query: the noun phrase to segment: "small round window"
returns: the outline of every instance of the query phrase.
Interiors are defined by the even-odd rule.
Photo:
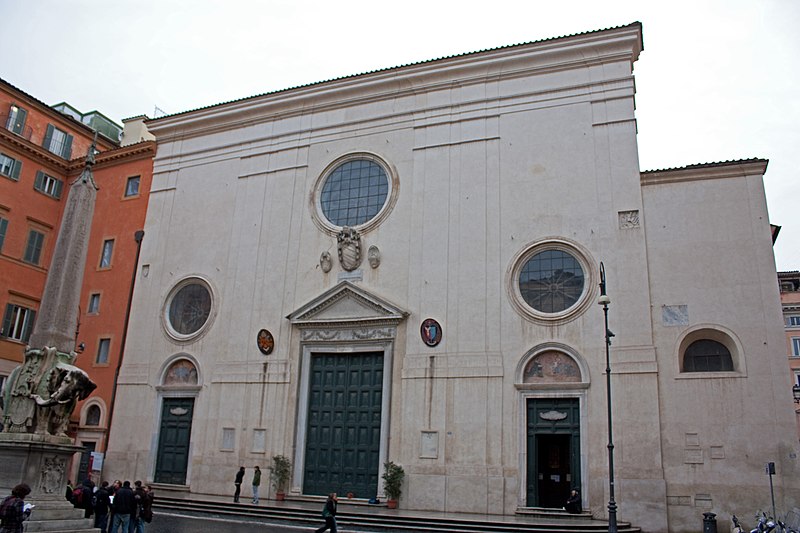
[[[513,260],[508,279],[509,289],[513,304],[521,314],[535,321],[545,323],[563,322],[570,320],[588,306],[591,282],[591,274],[586,256],[576,244],[560,240],[551,240],[531,245],[519,253]]]
[[[207,284],[198,278],[191,278],[182,282],[173,290],[168,299],[165,311],[165,320],[169,334],[178,340],[184,340],[192,337],[201,332],[208,322],[212,312],[212,294]]]
[[[519,275],[519,286],[521,295],[525,302],[537,311],[545,313],[556,313],[566,310],[576,304],[583,292],[584,286],[584,275],[582,267],[575,257],[563,250],[547,250],[536,254],[524,263]]]
[[[385,204],[389,193],[389,180],[384,169],[374,161],[366,159],[355,159],[343,163],[336,167],[326,178],[320,194],[320,204],[323,215],[332,225],[342,227],[347,226],[354,227],[364,224],[376,217]]]

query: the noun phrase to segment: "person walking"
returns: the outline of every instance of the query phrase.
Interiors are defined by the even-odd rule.
[[[239,499],[241,490],[241,484],[242,484],[245,472],[245,467],[241,466],[235,477],[235,491],[233,499],[234,503],[239,503]]]
[[[322,512],[322,516],[325,520],[325,525],[317,529],[314,533],[322,533],[328,529],[332,533],[337,533],[337,526],[335,517],[337,510],[337,493],[331,493],[328,497]]]
[[[12,490],[11,494],[4,499],[0,505],[0,533],[23,533],[23,522],[29,518],[31,510],[25,510],[24,498],[32,491],[27,484],[23,483],[15,486]]]
[[[252,503],[258,506],[259,500],[259,490],[261,475],[260,467],[257,464],[254,468],[254,472],[252,481],[253,497]]]
[[[130,520],[136,509],[136,502],[134,494],[130,486],[130,481],[126,480],[116,492],[112,503],[113,521],[110,533],[128,533],[130,525]]]

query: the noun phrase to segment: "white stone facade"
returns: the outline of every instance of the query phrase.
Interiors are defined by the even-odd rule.
[[[782,322],[762,177],[767,162],[758,160],[642,174],[638,165],[632,68],[642,48],[640,24],[460,56],[321,83],[161,118],[147,124],[159,142],[124,363],[121,371],[105,476],[155,479],[163,403],[168,398],[195,398],[185,484],[192,492],[229,492],[237,466],[267,465],[275,453],[293,459],[292,493],[302,494],[308,425],[310,358],[315,354],[383,353],[378,458],[403,464],[407,476],[400,505],[407,509],[507,514],[529,505],[530,467],[527,406],[534,400],[572,399],[576,408],[573,446],[584,507],[602,518],[608,501],[607,429],[603,313],[597,303],[600,261],[607,271],[610,312],[616,488],[619,518],[651,531],[696,531],[705,511],[746,515],[770,502],[762,463],[777,462],[776,491],[782,510],[798,500],[797,438],[785,364]],[[359,225],[361,261],[355,268],[337,256],[337,227],[319,213],[319,195],[329,170],[349,158],[379,161],[387,173],[389,189],[383,209],[372,221]],[[585,275],[578,300],[564,312],[540,313],[525,303],[518,284],[521,265],[540,250],[567,250]],[[189,279],[201,280],[212,296],[208,319],[196,334],[183,335],[167,327],[170,297]],[[729,347],[734,369],[721,372],[682,372],[684,347],[705,337]],[[571,372],[569,380],[525,377],[538,356],[563,358]],[[165,385],[171,363],[185,358],[197,375]],[[419,326],[429,317],[441,324],[441,343],[425,344]],[[261,328],[273,334],[274,350],[264,356],[255,342]]]

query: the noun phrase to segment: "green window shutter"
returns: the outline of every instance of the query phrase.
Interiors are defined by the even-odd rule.
[[[22,161],[18,160],[14,160],[14,162],[12,166],[11,175],[10,177],[15,180],[18,180],[21,170],[22,165]]]
[[[60,199],[62,192],[63,186],[63,182],[60,180],[56,180],[53,192],[53,196],[58,199]]]
[[[18,107],[17,119],[16,119],[14,127],[13,133],[22,134],[26,122],[27,112],[25,109]]]
[[[27,343],[30,338],[35,320],[36,313],[33,309],[28,309],[26,315],[25,321],[23,326],[22,341]]]
[[[63,146],[61,156],[65,159],[69,160],[71,157],[71,150],[73,139],[73,135],[66,134],[66,138]]]
[[[42,247],[44,236],[43,234],[32,229],[29,234],[28,240],[24,257],[24,261],[33,264],[38,265],[39,263]]]
[[[55,128],[52,124],[48,124],[46,131],[45,137],[42,146],[46,149],[50,150],[50,145]]]
[[[34,184],[34,188],[37,190],[42,191],[44,190],[44,173],[40,170],[41,171],[37,171]]]
[[[11,322],[14,306],[11,304],[7,304],[3,321],[2,331],[0,331],[0,334],[7,337],[10,334]]]
[[[4,240],[7,230],[8,224],[8,220],[6,219],[0,218],[0,251],[2,251]]]

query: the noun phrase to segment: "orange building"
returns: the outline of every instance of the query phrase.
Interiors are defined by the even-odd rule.
[[[780,293],[787,340],[787,349],[789,368],[791,375],[792,385],[800,387],[800,272],[795,271],[778,272],[778,278],[780,286]],[[798,438],[800,438],[800,403],[796,403],[795,407],[798,429]]]
[[[82,290],[79,322],[75,348],[80,354],[76,364],[87,371],[99,388],[74,411],[71,435],[88,448],[80,463],[73,465],[72,478],[85,477],[89,467],[89,451],[104,451],[109,417],[112,408],[116,373],[121,359],[128,305],[138,249],[134,235],[143,227],[150,186],[155,143],[142,126],[142,117],[125,120],[125,135],[120,127],[96,111],[83,114],[64,102],[51,107],[0,79],[0,313],[0,387],[13,368],[22,362],[24,350],[35,321],[70,185],[81,173],[85,156],[97,131],[96,162],[93,171],[98,189]]]

